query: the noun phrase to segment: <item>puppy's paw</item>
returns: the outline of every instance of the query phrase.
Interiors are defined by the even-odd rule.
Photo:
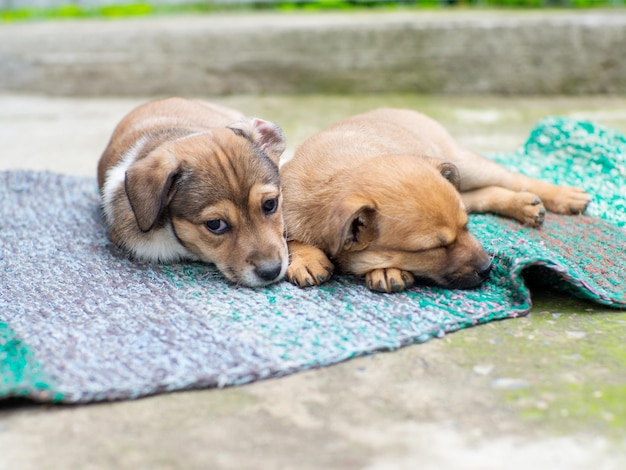
[[[376,269],[366,273],[365,278],[367,287],[371,290],[385,293],[398,292],[410,287],[414,284],[414,276],[409,272],[394,268],[385,268],[383,269]]]
[[[333,273],[334,267],[324,252],[317,248],[312,246],[302,244],[298,242],[289,242],[290,258],[290,263],[287,269],[286,276],[287,280],[293,284],[300,287],[308,287],[316,285],[320,285],[328,280]]]
[[[542,200],[547,210],[559,214],[582,214],[585,210],[591,199],[590,195],[580,188],[561,186],[552,186],[549,191],[541,195]]]
[[[327,264],[317,261],[310,264],[305,264],[297,262],[292,262],[287,269],[286,276],[287,280],[293,284],[300,287],[310,287],[316,285],[320,285],[328,280],[331,276],[333,272],[333,265],[329,262]]]
[[[515,198],[510,208],[510,216],[527,226],[534,227],[539,227],[544,222],[546,211],[541,199],[535,194],[527,192],[521,192],[516,194]]]

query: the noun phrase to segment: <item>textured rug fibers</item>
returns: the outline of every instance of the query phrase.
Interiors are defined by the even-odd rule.
[[[585,187],[594,197],[587,216],[548,216],[542,230],[521,227],[518,223],[489,215],[471,216],[471,229],[494,257],[494,269],[489,281],[473,291],[415,287],[403,293],[385,295],[369,292],[361,279],[338,275],[321,287],[302,290],[284,282],[258,290],[230,285],[213,267],[197,263],[166,265],[143,264],[131,261],[108,240],[101,218],[95,179],[28,171],[0,172],[0,398],[23,396],[36,400],[73,403],[132,398],[173,390],[233,385],[331,364],[353,357],[425,341],[465,327],[526,314],[531,305],[521,272],[532,265],[545,282],[580,297],[608,306],[626,308],[625,278],[626,214],[626,139],[620,134],[587,122],[550,118],[539,123],[524,146],[516,152],[492,156],[504,164],[541,178]]]

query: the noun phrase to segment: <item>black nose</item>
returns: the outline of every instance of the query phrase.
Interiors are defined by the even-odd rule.
[[[255,267],[254,271],[257,276],[261,279],[268,281],[272,281],[276,279],[280,275],[282,268],[282,263],[279,261],[275,262],[269,262],[260,264]]]
[[[492,265],[490,261],[489,261],[477,268],[476,272],[480,279],[482,280],[486,279],[489,275],[492,268]]]

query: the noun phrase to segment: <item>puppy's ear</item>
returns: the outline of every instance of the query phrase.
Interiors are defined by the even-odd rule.
[[[327,250],[331,257],[335,257],[342,251],[359,251],[365,249],[376,236],[376,232],[374,224],[375,212],[375,208],[372,202],[360,196],[353,195],[338,203],[332,212],[323,233],[322,238]]]
[[[457,167],[453,164],[449,162],[443,162],[438,165],[438,169],[443,177],[449,181],[458,191],[460,191],[461,181],[460,174]]]
[[[286,147],[284,135],[280,127],[272,122],[257,118],[252,118],[239,121],[228,126],[235,133],[246,138],[257,145],[278,165],[279,160]]]
[[[138,225],[143,232],[148,232],[157,224],[164,210],[171,201],[177,189],[173,184],[175,176],[180,172],[179,163],[173,154],[161,151],[150,155],[134,163],[126,172],[125,189]]]

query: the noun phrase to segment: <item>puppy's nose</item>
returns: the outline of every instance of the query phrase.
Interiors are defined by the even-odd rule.
[[[276,279],[280,275],[282,268],[282,264],[280,261],[274,262],[273,261],[260,264],[255,267],[254,271],[257,276],[265,281],[272,281]]]
[[[492,268],[492,265],[490,261],[488,261],[481,266],[480,265],[476,271],[477,274],[481,280],[485,280],[489,275]]]

